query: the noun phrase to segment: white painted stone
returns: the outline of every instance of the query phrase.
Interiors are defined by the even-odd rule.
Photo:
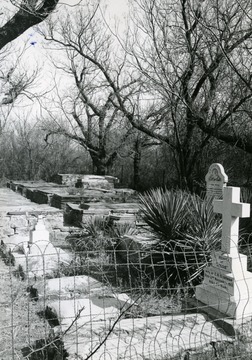
[[[208,199],[222,199],[223,195],[223,189],[226,185],[228,181],[228,178],[226,174],[222,165],[218,163],[213,163],[209,168],[208,172],[205,178],[206,182],[206,186],[207,190],[206,195]]]
[[[17,216],[13,215],[11,217],[10,224],[9,224],[11,228],[15,229],[15,231],[20,228],[27,228],[28,224],[28,221],[25,215],[21,216]]]
[[[104,321],[109,321],[118,317],[121,313],[121,309],[125,309],[132,304],[132,300],[125,294],[119,294],[103,295],[101,291],[100,295],[96,294],[92,294],[87,298],[67,300],[62,300],[51,302],[49,302],[49,306],[55,311],[60,321],[61,326],[61,330],[64,332],[72,323],[79,313],[78,322],[77,320],[78,327],[82,327],[91,322]]]
[[[246,217],[250,217],[250,204],[242,203],[240,201],[240,188],[236,187],[226,187],[224,190],[223,200],[214,200],[214,212],[222,214],[222,239],[221,248],[222,252],[229,254],[238,254],[238,248],[239,226],[239,217],[245,218]]]
[[[24,249],[27,248],[28,240],[29,239],[28,234],[26,235],[14,234],[4,239],[4,242],[8,249],[9,249],[13,252],[24,252]]]
[[[169,316],[160,316],[139,318],[121,319],[115,324],[113,321],[99,321],[92,323],[88,323],[81,327],[72,328],[72,330],[63,337],[64,345],[69,354],[69,359],[72,360],[76,358],[76,354],[86,358],[94,351],[109,332],[111,332],[105,343],[91,356],[92,360],[97,360],[106,359],[111,360],[127,359],[142,360],[147,359],[154,360],[164,358],[171,358],[188,349],[199,349],[213,341],[234,341],[229,337],[218,331],[218,330],[212,322],[206,320],[204,316],[199,314],[173,315]]]
[[[222,236],[221,251],[212,251],[212,264],[204,269],[204,279],[202,284],[196,287],[196,299],[221,312],[226,316],[237,319],[248,316],[252,316],[252,273],[247,271],[247,256],[238,253],[239,225],[239,217],[250,217],[250,204],[245,204],[240,202],[240,188],[232,187],[225,187],[223,190],[223,200],[214,200],[214,211],[222,214]]]
[[[40,297],[45,297],[49,299],[68,299],[82,297],[85,295],[95,292],[103,293],[106,289],[104,284],[89,276],[83,275],[77,276],[65,277],[50,279],[46,279],[38,283],[38,281],[35,285],[38,289]]]
[[[215,286],[210,286],[204,283],[196,287],[196,298],[205,304],[221,312],[226,317],[234,318],[239,319],[252,316],[251,291],[252,279],[246,279],[246,282],[243,281],[241,284],[240,294],[239,298],[235,298],[226,292],[221,290]]]
[[[211,255],[212,259],[212,266],[215,268],[223,270],[227,273],[232,273],[232,269],[235,269],[235,271],[238,278],[239,274],[238,276],[239,273],[242,278],[245,270],[246,272],[247,268],[247,256],[242,254],[238,254],[238,256],[236,255],[226,254],[220,251],[213,251]]]
[[[35,230],[31,232],[30,242],[32,243],[40,240],[44,240],[49,241],[49,232],[46,228],[43,220],[40,216],[38,219],[38,221],[35,227]]]
[[[25,254],[13,253],[15,258],[15,262],[16,268],[20,264],[30,278],[37,277],[43,277],[48,275],[52,275],[58,268],[61,262],[67,264],[71,261],[70,255],[63,250],[55,247],[48,241],[39,241],[30,245],[32,246],[26,247],[24,245]]]

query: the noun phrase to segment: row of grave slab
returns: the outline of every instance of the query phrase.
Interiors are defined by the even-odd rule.
[[[64,248],[66,246],[65,239],[67,235],[78,232],[78,228],[82,228],[82,224],[86,222],[94,216],[105,217],[112,223],[125,223],[130,224],[138,229],[138,234],[126,235],[118,242],[118,251],[121,250],[122,256],[128,258],[130,252],[134,258],[134,252],[140,250],[154,238],[146,230],[146,224],[142,219],[140,213],[137,195],[134,190],[127,188],[115,188],[119,181],[115,178],[110,176],[78,175],[79,174],[60,174],[56,176],[57,183],[48,183],[44,181],[8,181],[7,187],[35,203],[40,204],[40,206],[49,205],[50,211],[43,215],[46,226],[50,231],[50,240],[57,246]],[[26,217],[25,209],[24,211],[14,211],[7,213],[13,217],[16,215]],[[61,223],[57,219],[57,212],[60,216],[63,211],[63,226],[59,225]],[[69,190],[77,192],[73,195],[69,195]],[[53,217],[48,216],[51,211],[53,212]],[[39,212],[34,212],[33,215],[38,216]],[[34,221],[31,221],[30,226],[32,228]],[[79,184],[82,178],[82,185]]]
[[[92,274],[77,276],[52,278],[56,272],[59,262],[71,263],[72,253],[64,248],[64,240],[59,241],[59,247],[56,244],[54,229],[65,228],[66,232],[74,229],[63,225],[63,211],[42,205],[31,204],[26,198],[25,202],[20,201],[20,205],[2,210],[0,224],[2,241],[11,252],[15,259],[14,269],[21,265],[27,276],[26,280],[30,287],[36,288],[36,306],[46,315],[54,334],[63,337],[64,346],[68,353],[67,359],[72,360],[78,355],[85,359],[135,359],[155,359],[167,356],[171,357],[189,349],[200,349],[211,342],[226,341],[233,340],[219,332],[211,322],[207,322],[201,314],[177,314],[133,318],[121,317],[122,313],[127,314],[127,310],[133,306],[142,306],[134,301],[129,294],[122,293],[93,278]],[[7,199],[11,194],[10,190],[4,189]],[[38,215],[45,217],[37,220]],[[30,225],[35,230],[29,230]]]
[[[110,216],[112,221],[139,223],[140,226],[142,222],[139,217],[139,207],[137,201],[137,196],[135,190],[124,188],[115,188],[113,183],[110,176],[108,182],[107,177],[86,175],[80,187],[76,181],[76,177],[70,179],[74,182],[70,183],[69,179],[61,184],[55,183],[49,183],[42,181],[11,181],[7,183],[7,187],[25,197],[33,202],[40,204],[46,204],[64,211],[64,221],[65,225],[74,226],[80,226],[80,223],[90,216],[98,215],[103,216]]]
[[[95,176],[91,175],[83,175],[83,179],[72,176],[70,179],[63,181],[58,181],[58,183],[52,182],[46,182],[41,180],[37,181],[7,181],[7,187],[14,191],[18,192],[22,195],[34,202],[40,204],[48,204],[59,209],[63,209],[66,203],[99,202],[129,202],[130,199],[136,199],[134,190],[126,188],[121,188],[117,187],[117,181],[112,177]],[[70,176],[70,174],[64,174],[64,176]]]

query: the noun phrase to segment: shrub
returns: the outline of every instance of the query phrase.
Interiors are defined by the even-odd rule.
[[[36,340],[34,344],[31,346],[22,348],[21,350],[23,355],[26,359],[33,360],[39,360],[43,359],[48,360],[56,360],[60,359],[64,360],[68,358],[69,354],[68,353],[65,349],[64,344],[61,338],[54,336],[56,337],[49,337],[48,339],[44,339]]]
[[[126,223],[112,223],[108,217],[96,216],[92,217],[88,218],[86,222],[82,224],[83,230],[75,234],[69,235],[66,239],[70,244],[74,252],[74,258],[70,264],[65,267],[62,263],[59,269],[59,274],[63,274],[68,276],[75,275],[91,275],[100,281],[109,281],[114,284],[118,285],[118,279],[123,272],[123,278],[128,278],[129,265],[123,267],[117,263],[117,240],[126,234],[131,235],[136,233],[136,228],[134,225]]]
[[[177,191],[173,190],[169,191],[161,189],[153,189],[139,196],[140,204],[140,210],[142,214],[144,220],[151,228],[156,234],[169,239],[174,238],[183,231],[186,226],[187,222],[186,216],[187,214],[187,210],[186,206],[188,201],[189,194],[185,192],[180,190]]]
[[[104,250],[111,248],[112,244],[112,240],[106,235],[109,230],[109,222],[108,218],[104,218],[100,216],[94,216],[89,218],[88,218],[86,222],[82,223],[83,231],[75,234],[72,234],[65,239],[70,243],[72,249],[76,252],[83,252],[90,253],[99,251],[103,249]]]
[[[177,288],[194,285],[200,282],[203,268],[211,259],[210,254],[212,249],[219,249],[221,238],[221,227],[220,216],[214,213],[212,203],[209,201],[201,199],[199,196],[181,191],[156,189],[158,190],[152,190],[140,196],[140,204],[143,217],[154,233],[159,237],[159,241],[149,248],[149,252],[146,256],[144,260],[147,272],[154,277],[162,288],[172,287]]]
[[[17,269],[13,271],[13,274],[17,277],[23,281],[26,279],[26,276],[23,268],[22,265],[19,264]]]
[[[3,260],[6,265],[11,266],[15,266],[15,258],[12,253],[10,249],[8,251],[6,245],[1,239],[0,252],[0,256]]]

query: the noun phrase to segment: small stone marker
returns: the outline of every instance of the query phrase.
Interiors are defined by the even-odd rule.
[[[207,199],[222,199],[223,197],[223,188],[227,186],[226,185],[228,181],[228,177],[226,174],[222,165],[218,163],[213,163],[209,168],[208,172],[205,178],[207,186],[207,191],[206,193]]]
[[[42,217],[40,215],[38,218],[38,221],[35,227],[35,230],[31,231],[30,238],[30,243],[33,243],[40,240],[44,240],[49,242],[49,232],[46,228]]]
[[[196,287],[196,299],[209,306],[223,313],[225,318],[226,316],[236,319],[252,316],[252,273],[247,271],[247,256],[238,253],[239,225],[239,217],[250,217],[250,204],[240,203],[240,188],[232,187],[223,187],[223,200],[214,200],[214,212],[222,214],[222,236],[221,251],[212,251],[212,264],[204,269],[204,280],[202,284]]]

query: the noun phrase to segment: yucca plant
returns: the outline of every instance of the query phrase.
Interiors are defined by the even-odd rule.
[[[100,215],[94,215],[96,216],[91,216],[83,223],[82,224],[83,229],[85,230],[88,236],[96,237],[96,238],[104,235],[109,226],[109,221],[108,217],[98,216]]]
[[[162,239],[166,238],[168,240],[174,238],[183,231],[187,223],[186,216],[188,212],[187,209],[188,198],[189,194],[183,191],[179,190],[164,190],[160,188],[154,189],[148,191],[142,195],[139,195],[140,209],[143,219],[151,228],[156,234],[160,235]]]
[[[138,232],[135,225],[131,223],[116,223],[111,226],[107,232],[110,237],[116,239],[122,238],[125,235],[134,235]]]
[[[159,241],[149,249],[149,253],[144,259],[147,271],[154,276],[161,287],[178,287],[187,285],[189,286],[197,284],[201,278],[203,268],[210,260],[211,250],[219,248],[221,237],[221,226],[220,217],[213,212],[212,202],[202,199],[196,195],[181,191],[156,189],[148,192],[140,196],[140,201],[143,218],[158,237]]]
[[[108,235],[109,227],[110,229],[109,221],[107,217],[97,216],[92,216],[87,219],[82,225],[83,231],[80,233],[70,235],[66,239],[71,245],[73,250],[77,252],[90,252],[88,253],[94,252],[94,253],[103,249],[104,250],[111,247],[112,241]]]

